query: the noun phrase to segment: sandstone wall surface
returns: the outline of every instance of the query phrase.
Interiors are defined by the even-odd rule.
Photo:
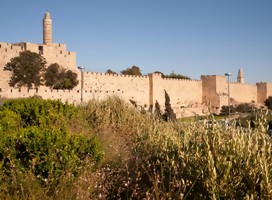
[[[176,113],[179,118],[184,115],[188,115],[190,111],[192,116],[192,113],[199,114],[203,112],[200,108],[202,103],[202,81],[200,80],[195,81],[193,80],[162,78],[161,74],[152,74],[151,77],[153,88],[152,87],[153,93],[152,92],[153,107],[154,107],[156,100],[161,107],[162,112],[165,107],[165,98],[166,92],[170,99],[171,108],[172,107]]]
[[[131,100],[136,102],[137,104],[142,106],[146,108],[149,106],[149,76],[142,76],[120,75],[116,75],[101,73],[83,72],[84,83],[83,88],[85,92],[86,90],[85,100],[89,100],[89,99],[93,98],[92,94],[97,92],[96,98],[102,99],[110,94],[119,96],[127,100]]]

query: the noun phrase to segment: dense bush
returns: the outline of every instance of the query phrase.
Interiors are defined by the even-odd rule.
[[[243,113],[247,113],[251,112],[255,109],[254,106],[248,103],[243,103],[241,104],[240,104],[236,106],[230,105],[230,113],[234,113],[236,112]],[[221,115],[225,115],[229,114],[229,107],[227,106],[222,106],[221,111],[220,110]]]
[[[9,100],[5,101],[3,105],[0,108],[0,112],[8,111],[9,112],[13,112],[20,116],[20,120],[17,125],[22,127],[33,126],[47,127],[52,125],[57,124],[67,123],[67,119],[71,118],[77,111],[76,107],[67,103],[63,104],[60,100],[44,100],[37,97],[31,98],[25,98],[13,100]]]
[[[87,135],[84,133],[72,132],[76,129],[71,129],[73,120],[81,120],[78,116],[80,109],[75,107],[74,105],[64,104],[60,101],[50,100],[44,100],[37,98],[24,99],[8,100],[0,108],[0,166],[1,170],[0,175],[0,199],[14,198],[25,199],[30,199],[29,194],[34,200],[39,195],[50,198],[55,197],[60,189],[66,191],[70,189],[81,174],[82,169],[86,168],[92,172],[99,164],[103,155],[99,144],[92,134]],[[38,192],[35,196],[31,187],[35,187]],[[85,124],[81,122],[77,125]],[[64,186],[64,181],[68,181]]]
[[[264,101],[266,102],[264,102],[268,109],[272,110],[272,96],[270,96]]]
[[[99,150],[97,142],[93,139],[80,135],[72,135],[66,130],[51,128],[42,130],[36,127],[30,127],[32,128],[23,129],[12,134],[7,134],[1,131],[0,140],[1,143],[0,148],[0,160],[2,163],[2,169],[7,173],[11,173],[10,170],[15,167],[22,172],[30,170],[35,176],[43,182],[53,184],[57,183],[60,177],[64,171],[69,170],[74,175],[76,176],[79,165],[87,158],[92,158],[94,162],[98,162],[101,158],[102,154]]]
[[[23,165],[24,159],[11,163],[7,155],[17,156],[6,149],[1,149],[7,158],[2,160],[2,166],[10,170],[10,174],[0,174],[1,181],[11,179],[21,193],[30,195],[33,199],[45,196],[55,199],[197,199],[271,199],[272,187],[272,140],[266,133],[266,127],[267,119],[262,111],[255,112],[253,121],[255,125],[254,129],[228,126],[217,124],[207,127],[204,122],[165,122],[161,120],[157,120],[149,114],[143,114],[134,107],[117,98],[112,97],[102,101],[93,100],[83,107],[82,120],[86,120],[89,125],[89,129],[97,135],[97,139],[101,144],[105,154],[102,161],[101,166],[93,166],[95,162],[101,155],[94,150],[88,151],[87,143],[91,143],[93,149],[96,145],[84,136],[80,136],[85,141],[79,145],[71,144],[73,150],[83,146],[81,150],[74,152],[85,152],[74,155],[72,149],[68,157],[75,157],[77,161],[83,161],[82,165],[69,161],[65,168],[57,168],[64,171],[61,176],[57,170],[48,177],[59,177],[54,190],[44,191],[43,187],[48,189],[45,183],[42,188],[36,184],[36,169],[31,165],[36,163],[42,166],[37,171],[47,169],[55,169],[62,160],[50,152],[44,159],[49,162],[42,162],[41,158],[44,154],[37,156],[37,160],[29,159],[26,166]],[[39,136],[23,144],[30,150],[21,152],[31,152],[32,147],[37,147],[36,141],[46,141],[47,150],[42,148],[42,152],[51,151],[56,152],[56,149],[64,149],[63,145],[49,146],[54,140],[51,134],[55,133],[70,145],[72,141],[82,140],[74,138],[64,129],[48,129],[40,132],[47,136]],[[28,127],[14,135],[22,135],[15,140],[3,139],[10,146],[15,146],[16,141],[23,141],[31,136],[32,132],[39,131],[36,127]],[[13,198],[19,196],[4,188],[5,184],[1,184],[1,194],[8,194]],[[15,163],[19,163],[20,167],[24,173],[17,173]],[[84,155],[94,155],[84,162]],[[13,115],[14,122],[18,115]],[[58,154],[67,153],[60,150]],[[73,174],[78,178],[71,178]],[[13,128],[13,122],[9,125]],[[52,161],[58,163],[53,165]],[[79,166],[74,168],[69,166]],[[24,180],[28,180],[27,184]]]

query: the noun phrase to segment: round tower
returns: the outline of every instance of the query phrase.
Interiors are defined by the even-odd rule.
[[[237,83],[244,83],[244,79],[243,70],[240,68],[238,72],[237,81]]]
[[[43,21],[43,42],[45,45],[49,45],[52,44],[52,21],[50,17],[50,13],[47,11],[46,11]]]

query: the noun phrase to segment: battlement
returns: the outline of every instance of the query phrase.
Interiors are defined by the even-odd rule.
[[[94,72],[83,72],[83,74],[89,75],[100,76],[113,77],[128,78],[142,78],[140,79],[144,78],[148,78],[150,76],[146,75],[141,76],[131,75],[115,74],[104,73]]]
[[[205,79],[214,78],[212,79],[219,78],[223,78],[226,76],[220,75],[201,75],[201,79]]]
[[[10,43],[5,43],[1,42],[0,45],[0,52],[1,50],[1,49],[6,51],[3,52],[13,51],[15,50],[20,51],[24,50],[24,46],[14,44]]]
[[[201,80],[186,79],[172,78],[162,78],[163,81],[171,81],[186,82],[201,82]]]
[[[137,104],[147,108],[154,108],[155,102],[165,105],[165,91],[171,99],[171,104],[176,112],[180,112],[184,107],[189,107],[192,103],[197,105],[206,104],[211,106],[211,109],[220,109],[222,105],[226,105],[228,95],[237,102],[256,102],[263,103],[268,96],[272,96],[272,83],[256,83],[256,85],[244,84],[244,79],[242,70],[240,69],[238,75],[237,83],[229,83],[230,94],[228,91],[226,76],[222,75],[202,75],[200,80],[183,79],[162,77],[162,73],[152,73],[140,76],[130,75],[89,72],[83,72],[83,80],[81,80],[80,71],[77,67],[76,62],[76,53],[67,51],[66,44],[57,43],[53,43],[52,36],[52,21],[47,10],[44,20],[44,39],[42,44],[21,42],[12,44],[0,42],[0,97],[11,98],[25,98],[35,96],[35,95],[45,99],[59,99],[65,102],[74,103],[86,102],[93,98],[98,99],[102,99],[111,95],[116,95],[122,98],[126,101],[133,99]],[[75,89],[71,90],[55,90],[43,86],[37,89],[17,88],[10,88],[8,83],[11,75],[11,71],[3,71],[4,66],[14,57],[18,57],[21,52],[28,50],[42,55],[46,60],[48,65],[56,63],[67,69],[78,72],[79,83]]]

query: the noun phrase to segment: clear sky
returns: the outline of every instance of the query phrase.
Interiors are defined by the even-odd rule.
[[[49,10],[53,23],[53,43],[66,43],[68,50],[77,52],[77,66],[86,66],[86,71],[104,72],[108,69],[118,72],[134,65],[139,66],[143,74],[160,71],[166,74],[173,72],[189,76],[193,79],[200,79],[200,75],[223,75],[227,72],[234,73],[230,80],[235,82],[239,68],[243,69],[246,83],[265,82],[272,82],[272,0],[131,0],[11,0],[0,0],[1,15],[0,20],[0,41],[9,43],[24,42],[42,43],[42,20],[46,11]]]

